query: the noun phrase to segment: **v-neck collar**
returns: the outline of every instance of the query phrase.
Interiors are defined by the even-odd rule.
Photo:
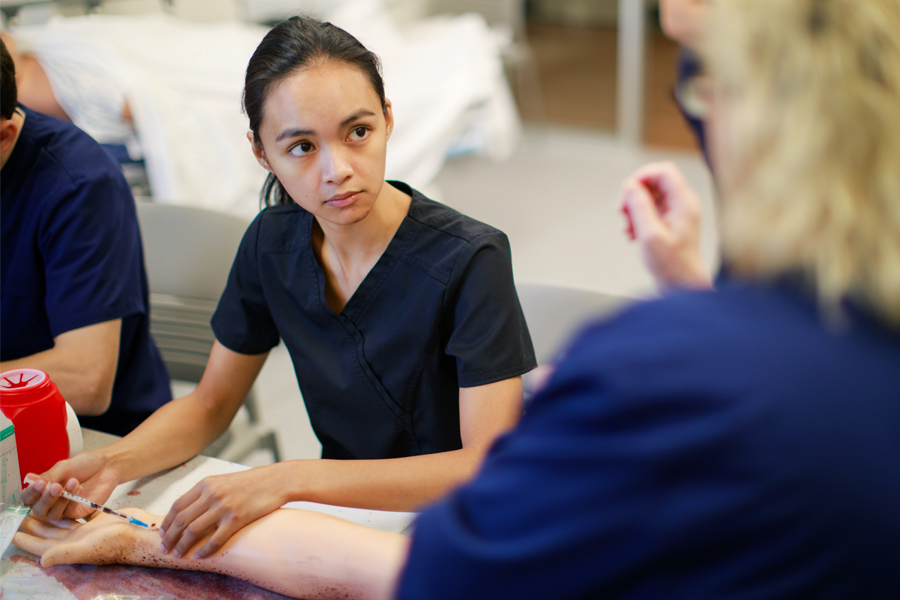
[[[384,251],[339,312],[334,311],[328,303],[325,290],[326,280],[323,267],[316,256],[312,244],[312,234],[315,216],[307,211],[307,249],[317,281],[318,295],[323,310],[329,314],[355,322],[364,313],[365,309],[393,268],[398,256],[404,252],[410,238],[408,232],[411,226],[411,215],[414,211],[414,206],[419,202],[418,192],[403,183],[390,181],[390,184],[411,196],[410,206],[400,225]]]

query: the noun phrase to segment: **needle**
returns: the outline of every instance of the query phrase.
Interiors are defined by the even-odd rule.
[[[158,530],[158,527],[153,527],[135,518],[113,510],[94,502],[79,496],[75,495],[64,490],[60,493],[62,497],[74,502],[88,506],[94,509],[113,516],[122,519],[131,524],[153,530]],[[30,476],[26,476],[24,482],[31,485],[34,481]]]

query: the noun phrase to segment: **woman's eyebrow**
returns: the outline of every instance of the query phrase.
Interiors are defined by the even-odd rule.
[[[341,122],[340,127],[342,128],[348,125],[354,121],[360,118],[368,116],[375,116],[375,113],[369,110],[365,109],[361,109]]]
[[[276,142],[289,138],[308,135],[312,135],[314,132],[308,129],[286,129],[279,134],[276,138]],[[340,124],[340,129],[348,125],[354,121],[363,117],[371,116],[375,116],[375,113],[367,109],[362,109],[343,120]]]
[[[312,130],[292,129],[287,129],[280,133],[276,138],[276,142],[280,141],[285,138],[291,137],[295,137],[314,134]]]

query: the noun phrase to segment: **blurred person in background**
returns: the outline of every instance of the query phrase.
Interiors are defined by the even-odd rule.
[[[724,269],[716,290],[692,289],[695,199],[671,165],[650,165],[628,180],[623,195],[656,277],[671,291],[583,331],[516,429],[496,441],[476,478],[421,514],[411,539],[300,511],[279,511],[241,530],[212,561],[159,559],[158,537],[101,516],[84,526],[27,521],[15,543],[42,556],[43,564],[119,561],[225,572],[293,596],[400,598],[897,598],[900,594],[900,394],[900,26],[900,0],[723,0],[717,2],[708,57],[717,86],[710,109],[712,150],[719,168]],[[672,211],[687,219],[673,228]]]
[[[706,75],[698,54],[702,47],[711,8],[711,0],[660,0],[660,23],[666,36],[681,45],[677,68],[677,79],[674,90],[674,98],[683,116],[693,132],[705,159],[709,162],[709,153],[704,124],[706,116],[704,109],[706,102]]]
[[[47,371],[84,426],[123,436],[171,399],[167,370],[149,333],[148,289],[139,228],[132,194],[117,165],[92,138],[72,124],[27,108],[18,102],[14,61],[2,40],[2,110],[0,114],[0,148],[2,155],[2,332],[0,371],[30,367]]]

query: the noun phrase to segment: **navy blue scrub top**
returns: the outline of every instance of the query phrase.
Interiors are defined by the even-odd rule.
[[[900,598],[900,335],[850,306],[837,327],[818,307],[815,298],[790,281],[769,284],[725,278],[717,281],[716,292],[674,291],[653,302],[636,304],[612,319],[589,326],[572,345],[515,430],[495,442],[477,477],[419,516],[397,595],[400,600],[474,599],[639,599],[731,600]]]
[[[109,411],[98,417],[79,417],[81,425],[124,436],[171,398],[168,373],[149,332],[148,288],[135,205],[131,192],[118,166],[95,140],[72,124],[22,107],[26,116],[22,131],[2,172],[2,336],[0,355],[4,361],[25,357],[53,348],[55,337],[67,332],[114,319],[122,319],[118,364]]]
[[[264,209],[246,232],[212,323],[218,341],[235,352],[246,354],[266,353],[283,338],[292,359],[311,423],[323,447],[323,458],[379,459],[442,452],[461,448],[458,388],[478,386],[522,375],[536,366],[532,344],[514,286],[509,243],[504,233],[425,197],[402,182],[390,184],[412,197],[409,211],[389,245],[340,313],[335,313],[326,302],[324,273],[311,245],[314,215],[294,203]]]

